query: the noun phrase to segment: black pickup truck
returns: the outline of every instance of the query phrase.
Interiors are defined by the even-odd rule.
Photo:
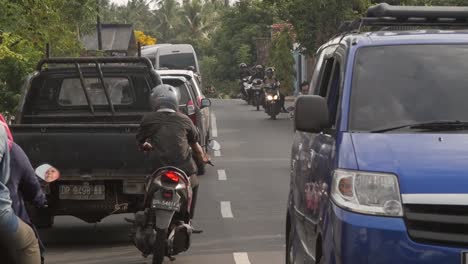
[[[41,60],[37,67],[37,72],[26,81],[20,105],[12,129],[16,141],[25,151],[34,166],[44,163],[51,163],[61,171],[62,178],[49,186],[48,195],[49,207],[32,213],[37,216],[33,221],[41,227],[52,227],[54,215],[72,215],[90,223],[98,222],[110,214],[135,212],[144,198],[144,180],[149,168],[145,155],[137,150],[135,137],[139,123],[144,113],[150,110],[148,97],[152,88],[162,82],[147,58],[135,57],[105,57],[103,58],[53,58]]]

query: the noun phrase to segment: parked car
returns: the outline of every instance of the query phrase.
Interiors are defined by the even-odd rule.
[[[185,107],[182,108],[192,121],[199,131],[201,143],[207,152],[210,138],[211,119],[211,115],[210,111],[211,101],[202,94],[200,86],[195,73],[191,71],[179,70],[160,70],[158,72],[164,83],[173,84],[180,84],[184,88],[180,90],[185,92],[186,88],[190,94],[185,97],[186,103],[184,100]],[[205,164],[198,164],[198,170],[200,175],[203,175],[205,170]],[[182,85],[179,80],[175,83],[175,79],[184,80]]]
[[[113,214],[136,212],[143,202],[145,178],[151,171],[144,154],[137,149],[135,138],[142,116],[151,110],[148,99],[152,88],[161,83],[161,79],[147,58],[114,57],[94,58],[55,58],[45,59],[39,62],[36,73],[26,80],[23,93],[15,120],[16,124],[11,126],[16,141],[24,150],[35,167],[41,164],[50,162],[61,171],[61,179],[51,184],[48,196],[48,207],[33,214],[41,216],[32,220],[41,227],[52,227],[54,217],[58,215],[72,215],[90,223],[98,222],[107,216]]]
[[[193,102],[194,98],[191,92],[190,83],[185,77],[179,76],[165,76],[161,77],[161,79],[164,84],[168,84],[174,87],[178,88],[179,94],[180,94],[180,98],[179,107],[183,113],[189,116],[195,114],[195,110],[194,107],[190,107],[190,110],[188,107],[189,102]]]
[[[369,9],[367,16],[347,25],[341,34],[321,47],[316,54],[316,67],[312,77],[310,94],[297,99],[295,109],[295,136],[292,149],[290,190],[287,215],[286,263],[357,263],[393,263],[468,263],[468,180],[466,176],[468,169],[468,103],[467,75],[468,69],[468,39],[466,31],[452,28],[467,27],[468,12],[466,8],[414,7],[398,7],[382,4]]]

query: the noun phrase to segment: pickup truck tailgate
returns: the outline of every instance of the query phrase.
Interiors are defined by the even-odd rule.
[[[15,141],[25,150],[34,167],[45,162],[51,164],[59,169],[64,177],[74,177],[88,175],[99,178],[141,176],[150,173],[146,157],[142,152],[138,151],[135,136],[139,125],[129,124],[50,124],[48,125],[15,125],[11,126]]]

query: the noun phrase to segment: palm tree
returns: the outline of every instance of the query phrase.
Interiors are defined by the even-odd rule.
[[[215,30],[217,25],[215,22],[219,16],[218,4],[204,3],[200,0],[192,0],[183,6],[183,22],[188,29],[188,37],[193,40],[197,40],[202,39],[207,40],[210,38],[210,34]]]
[[[160,0],[156,2],[157,8],[154,13],[156,20],[157,28],[161,35],[159,38],[166,41],[170,41],[175,38],[176,34],[176,30],[178,26],[179,22],[180,7],[179,3],[175,0]]]

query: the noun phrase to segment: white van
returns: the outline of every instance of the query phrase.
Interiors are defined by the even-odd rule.
[[[145,57],[149,58],[155,68],[157,68],[156,66],[156,62],[157,50],[162,47],[166,46],[170,46],[173,44],[157,44],[153,45],[143,46],[141,49],[141,53],[143,57]]]
[[[142,50],[142,56],[149,57],[152,61],[155,69],[170,69],[187,70],[191,67],[194,67],[194,71],[198,74],[200,74],[200,70],[196,53],[192,45],[188,44],[160,44],[153,47],[146,48]]]

